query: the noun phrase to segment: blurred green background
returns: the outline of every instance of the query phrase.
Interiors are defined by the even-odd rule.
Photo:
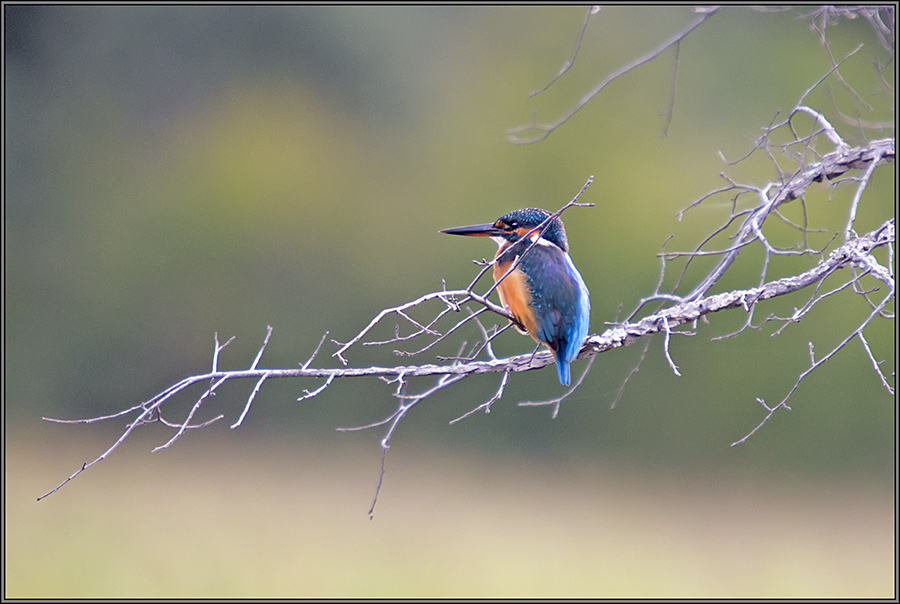
[[[564,215],[573,255],[592,293],[592,333],[628,313],[658,282],[658,250],[689,250],[725,221],[731,200],[717,197],[676,222],[676,212],[723,183],[719,173],[759,186],[777,177],[762,153],[734,167],[721,162],[743,156],[778,110],[786,112],[832,65],[803,10],[770,13],[729,7],[710,19],[680,46],[674,118],[663,138],[675,55],[671,52],[614,82],[564,126],[538,145],[510,146],[504,131],[531,120],[552,121],[611,71],[651,50],[695,18],[689,7],[605,7],[590,23],[575,67],[546,92],[530,99],[571,56],[587,10],[583,7],[5,6],[5,561],[7,597],[325,597],[330,596],[893,597],[895,582],[895,407],[856,341],[805,381],[783,411],[741,447],[728,447],[763,419],[756,397],[777,403],[809,364],[808,342],[822,357],[871,310],[858,295],[833,295],[775,338],[773,324],[728,340],[709,340],[739,328],[746,315],[722,313],[670,345],[683,377],[674,377],[656,340],[614,410],[610,404],[644,347],[640,344],[603,355],[555,420],[547,408],[519,408],[516,402],[560,395],[553,368],[516,376],[492,410],[448,427],[447,422],[489,398],[498,385],[497,376],[473,377],[416,407],[394,436],[375,520],[365,516],[379,475],[381,430],[338,434],[333,429],[378,420],[394,408],[393,389],[376,380],[340,380],[314,400],[295,402],[317,380],[268,381],[240,430],[229,430],[254,384],[226,384],[200,414],[227,418],[150,456],[172,433],[158,425],[143,428],[110,457],[43,502],[34,500],[115,441],[124,422],[85,426],[48,425],[41,416],[84,417],[122,410],[209,366],[214,335],[237,338],[220,356],[220,368],[247,367],[271,324],[275,331],[260,365],[288,368],[306,360],[325,331],[338,341],[350,339],[380,310],[442,287],[465,287],[494,244],[439,235],[441,228],[488,221],[519,206],[559,208],[594,174],[584,200],[598,205]],[[863,18],[829,24],[831,51],[838,60],[863,43],[840,71],[862,100],[831,78],[806,101],[826,113],[852,145],[893,134],[893,129],[864,132],[839,120],[837,112],[875,122],[894,119],[894,62]],[[853,186],[811,191],[805,202],[814,246],[823,247],[844,224]],[[866,232],[894,214],[894,166],[877,169],[861,204],[856,231]],[[715,291],[758,283],[762,254],[749,249]],[[895,364],[893,322],[881,321],[867,335],[886,371]],[[386,349],[364,348],[347,355],[354,365],[406,363]],[[804,292],[760,306],[755,317],[789,314],[811,295]],[[509,331],[494,346],[500,355],[531,351],[532,341]],[[769,278],[800,273],[811,259],[773,259]],[[772,226],[773,244],[793,246],[797,232]],[[183,417],[192,400],[173,401],[168,419]],[[698,263],[685,282],[689,289],[710,265]],[[329,342],[315,362],[334,366]],[[801,221],[799,206],[784,213]]]

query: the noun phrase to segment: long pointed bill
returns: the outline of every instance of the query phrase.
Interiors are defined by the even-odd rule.
[[[505,236],[506,232],[497,228],[492,224],[481,224],[477,225],[459,227],[442,230],[439,232],[454,235],[474,236],[497,237]]]

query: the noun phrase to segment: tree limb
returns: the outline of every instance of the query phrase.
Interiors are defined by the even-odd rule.
[[[190,425],[190,420],[203,402],[226,381],[250,378],[258,380],[241,417],[232,427],[239,426],[263,380],[280,378],[326,378],[326,385],[337,378],[368,377],[390,378],[402,382],[411,377],[440,376],[435,386],[415,396],[399,395],[407,399],[388,419],[392,425],[382,444],[387,450],[393,429],[412,407],[435,391],[471,375],[490,373],[504,373],[497,399],[507,383],[509,374],[538,369],[554,363],[552,354],[546,351],[503,358],[442,364],[324,368],[309,367],[309,362],[298,368],[284,369],[261,369],[256,367],[271,334],[270,326],[266,338],[250,368],[243,370],[217,370],[218,352],[225,347],[216,340],[212,371],[184,378],[147,401],[115,414],[87,419],[67,420],[43,418],[48,421],[60,423],[91,423],[137,413],[118,440],[95,460],[87,463],[52,490],[37,499],[42,499],[55,492],[82,472],[110,455],[138,426],[156,421],[160,408],[166,401],[194,384],[208,382],[213,383],[196,402],[185,421],[177,425],[178,431],[168,442],[153,451],[168,447],[189,428],[198,426]],[[894,280],[890,270],[870,255],[874,249],[894,243],[895,227],[893,217],[877,229],[839,247],[813,268],[801,274],[772,281],[760,287],[722,293],[696,300],[687,300],[633,322],[614,326],[600,334],[590,335],[586,340],[578,358],[591,357],[610,350],[628,345],[642,338],[665,331],[713,313],[734,308],[742,308],[747,312],[759,302],[795,292],[819,281],[838,270],[854,264],[867,267],[869,273],[889,286],[889,292],[879,309],[894,295]],[[302,397],[309,398],[321,392],[321,388]],[[362,428],[384,424],[380,421]],[[480,407],[489,411],[489,404]]]

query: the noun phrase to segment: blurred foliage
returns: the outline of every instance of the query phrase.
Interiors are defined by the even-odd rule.
[[[723,170],[739,181],[762,185],[776,175],[762,155],[732,167],[721,163],[747,154],[763,127],[790,108],[830,67],[828,55],[802,13],[725,8],[680,45],[674,118],[662,138],[674,64],[672,52],[614,82],[571,120],[539,145],[511,146],[503,131],[533,119],[552,120],[609,72],[649,51],[692,19],[689,7],[606,7],[592,20],[575,66],[549,90],[529,99],[571,55],[584,15],[584,7],[88,6],[6,6],[6,45],[5,402],[8,419],[33,424],[42,415],[77,417],[122,409],[209,365],[213,335],[238,338],[221,356],[221,367],[248,366],[269,324],[275,331],[262,365],[288,367],[305,361],[324,332],[346,341],[382,309],[440,287],[465,285],[477,271],[469,260],[492,255],[489,243],[442,237],[438,229],[492,219],[527,204],[557,209],[593,174],[597,178],[583,199],[598,205],[565,214],[572,253],[593,295],[592,332],[628,313],[659,279],[659,248],[689,250],[723,221],[730,209],[723,199],[694,209],[678,224],[675,213],[719,185]],[[609,406],[640,354],[643,343],[599,357],[587,382],[552,422],[545,410],[519,409],[514,402],[558,395],[551,371],[517,376],[493,412],[449,427],[445,423],[491,395],[497,378],[477,377],[418,408],[406,420],[393,446],[423,440],[434,446],[625,460],[649,467],[713,467],[804,476],[836,470],[882,475],[893,470],[894,407],[856,342],[802,384],[788,413],[781,413],[745,447],[727,447],[763,418],[755,397],[780,401],[808,362],[808,341],[822,354],[848,334],[867,310],[858,296],[828,298],[803,322],[772,338],[773,326],[715,343],[709,339],[740,327],[743,314],[712,316],[694,338],[674,338],[671,352],[684,377],[671,374],[656,340],[614,411]],[[296,405],[295,398],[314,383],[267,383],[242,430],[262,434],[306,434],[378,418],[394,404],[389,387],[360,380],[334,384],[321,398]],[[873,70],[890,59],[863,18],[832,23],[827,35],[836,58],[865,43],[840,71],[872,108],[871,112],[833,79],[810,95],[808,105],[876,121],[894,117],[893,69]],[[843,224],[853,187],[812,191],[805,204],[811,225],[827,230],[810,244],[823,246]],[[878,169],[860,207],[860,232],[890,215],[896,194],[890,170]],[[759,280],[761,255],[749,249],[718,288],[749,287]],[[223,389],[208,411],[237,413],[251,384]],[[893,363],[894,333],[876,329],[869,336],[876,355]],[[360,349],[353,363],[402,363],[388,350]],[[531,341],[509,332],[496,346],[504,355],[530,350]],[[757,318],[804,304],[806,292],[761,307]],[[773,261],[770,279],[804,270],[792,257]],[[864,140],[858,128],[839,125],[850,143]],[[333,365],[327,346],[317,363]],[[709,265],[698,261],[689,282]]]

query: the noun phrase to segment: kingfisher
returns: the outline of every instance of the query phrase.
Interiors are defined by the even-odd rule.
[[[545,345],[554,353],[559,380],[564,386],[571,383],[570,363],[576,358],[588,333],[590,316],[589,292],[582,277],[568,254],[569,248],[563,222],[556,216],[551,219],[552,213],[536,208],[524,208],[503,215],[493,223],[452,228],[440,231],[447,234],[491,237],[498,245],[493,270],[493,277],[502,303],[514,318],[513,323],[519,332],[530,335],[537,343]],[[511,267],[518,261],[518,265],[510,272]]]

